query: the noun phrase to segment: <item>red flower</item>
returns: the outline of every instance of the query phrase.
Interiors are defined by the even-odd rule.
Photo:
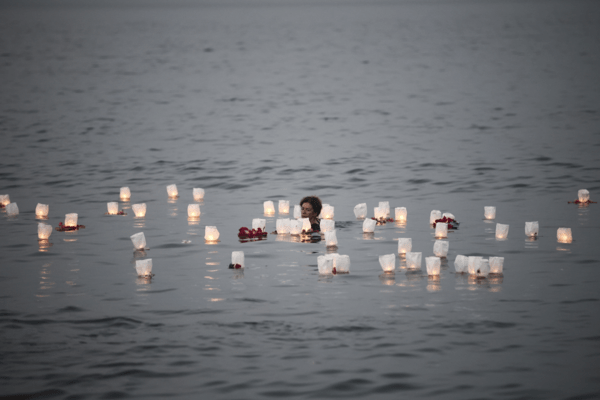
[[[335,266],[332,270],[332,274],[337,274],[337,273]]]
[[[236,269],[240,269],[243,267],[239,264],[235,264],[234,267]]]

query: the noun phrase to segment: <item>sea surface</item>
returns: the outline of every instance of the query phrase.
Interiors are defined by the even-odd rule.
[[[191,1],[5,1],[0,3],[0,194],[8,194],[21,212],[12,218],[0,210],[0,399],[240,399],[279,398],[600,399],[600,204],[569,205],[585,187],[596,202],[600,197],[600,3],[594,1],[374,1],[312,0],[195,2]],[[335,207],[338,249],[270,233],[265,240],[244,242],[236,237],[239,227],[251,227],[253,218],[264,218],[271,233],[280,214],[263,216],[263,201],[287,199],[292,206],[311,193]],[[424,258],[433,255],[434,231],[428,223],[431,210],[453,213],[461,226],[448,234],[449,250],[438,279],[427,275]],[[408,210],[407,223],[389,222],[365,236],[353,206],[367,202],[370,218],[381,200]],[[455,256],[504,257],[504,275],[478,279],[454,272]],[[407,270],[405,260],[397,256],[395,274],[384,274],[377,258],[396,252],[400,237],[412,237],[413,251],[423,252],[422,270]],[[351,256],[350,274],[319,276],[316,257],[334,251]],[[38,221],[57,227],[67,213],[77,213],[85,229],[70,233],[54,231],[47,244],[37,242]],[[199,221],[187,220],[193,188],[205,188]],[[153,258],[153,279],[139,279],[133,266],[138,258]],[[149,250],[135,255],[130,235],[144,231]],[[228,269],[232,251],[245,251],[245,269]],[[530,240],[523,233],[526,221],[539,221],[539,237]],[[117,201],[127,215],[107,217],[107,202]],[[218,227],[219,243],[205,243],[205,226]],[[38,203],[49,204],[49,220],[37,220],[34,211]],[[572,243],[557,243],[559,227],[572,228]],[[496,222],[510,225],[507,240],[495,239]],[[135,218],[130,206],[146,202],[147,216]],[[484,221],[484,206],[496,206],[496,219]],[[168,199],[166,185],[177,184],[180,198]],[[119,201],[119,188],[130,187],[131,201]]]

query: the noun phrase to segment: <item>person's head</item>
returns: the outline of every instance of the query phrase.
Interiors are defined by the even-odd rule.
[[[303,198],[300,202],[302,218],[316,218],[320,213],[322,208],[322,204],[320,199],[316,196],[308,196]]]

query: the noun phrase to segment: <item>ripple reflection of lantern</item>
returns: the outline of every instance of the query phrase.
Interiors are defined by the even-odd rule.
[[[38,218],[46,218],[48,217],[49,209],[49,205],[38,203],[36,207],[35,213]]]
[[[309,218],[303,218],[299,220],[303,221],[302,222],[302,230],[307,232],[311,230],[312,228],[312,226]],[[330,221],[333,222],[335,221]]]
[[[477,277],[480,278],[484,278],[488,276],[490,272],[490,267],[489,260],[485,259],[482,258],[479,262],[479,263],[477,271]]]
[[[379,207],[381,211],[384,215],[383,214],[383,218],[388,218],[390,215],[390,207],[389,202],[385,201],[386,202],[379,202]]]
[[[244,252],[242,251],[233,251],[232,254],[231,263],[235,266],[236,264],[241,266],[241,268],[245,268],[245,261]]]
[[[455,270],[458,273],[463,273],[468,271],[468,261],[469,257],[462,255],[457,255],[454,262]]]
[[[434,224],[436,220],[441,219],[442,215],[441,211],[437,210],[432,210],[430,214],[430,218],[429,222],[431,226],[432,225]]]
[[[363,203],[356,205],[354,208],[355,217],[358,219],[362,219],[366,217],[367,213],[367,205],[366,203]]]
[[[293,235],[300,235],[301,231],[302,231],[303,221],[301,220],[291,219],[290,222],[290,234]]]
[[[378,220],[384,219],[386,215],[386,212],[384,208],[380,207],[375,207],[374,210],[374,217]]]
[[[120,190],[120,198],[123,200],[129,200],[131,196],[131,193],[129,187],[121,187]]]
[[[333,220],[321,220],[320,225],[320,229],[323,233],[331,231],[335,229],[335,221]]]
[[[350,263],[350,259],[349,255],[337,255],[337,256],[334,261],[334,265],[336,269],[336,273],[349,273]]]
[[[366,233],[373,233],[377,222],[375,220],[369,219],[365,219],[363,223],[363,232]]]
[[[266,228],[266,220],[264,219],[253,219],[252,224],[252,229],[259,229],[259,228],[264,232]]]
[[[322,218],[327,219],[333,219],[334,217],[334,207],[328,204],[323,204],[323,207],[321,212]]]
[[[168,197],[171,198],[177,198],[178,196],[178,190],[176,184],[171,184],[173,185],[168,185],[167,188]]]
[[[289,200],[279,200],[278,207],[279,214],[289,214]]]
[[[109,202],[108,204],[107,202],[108,214],[111,215],[116,215],[118,212],[118,202]]]
[[[296,219],[302,218],[301,207],[300,205],[295,205],[294,208],[294,212],[293,214]]]
[[[496,231],[495,233],[496,239],[506,239],[508,234],[509,229],[509,225],[501,224],[497,223],[499,224],[496,224]]]
[[[480,263],[483,258],[484,257],[474,256],[469,256],[468,259],[467,269],[469,274],[472,275],[477,275],[477,271],[479,268]]]
[[[200,188],[193,188],[193,195],[194,201],[201,201],[204,199],[205,193],[204,189]]]
[[[441,265],[441,261],[439,257],[426,257],[426,266],[427,274],[430,276],[439,276],[440,274]]]
[[[78,218],[78,214],[76,213],[65,214],[65,224],[63,224],[67,227],[77,227]]]
[[[536,221],[532,222],[525,222],[525,232],[526,236],[530,237],[534,237],[538,235],[539,229],[539,223]]]
[[[379,256],[379,262],[384,272],[389,273],[393,273],[395,270],[395,261],[396,255],[392,253],[393,254],[383,255]]]
[[[442,223],[438,222],[437,224],[436,222],[435,233],[435,237],[438,238],[445,238],[447,237],[448,229],[448,224],[446,223]]]
[[[199,204],[189,204],[188,207],[188,218],[193,219],[198,219],[200,216],[201,215],[200,206]]]
[[[145,236],[143,232],[139,232],[129,237],[132,241],[135,250],[144,250],[146,246],[146,241]]]
[[[332,274],[333,264],[333,259],[324,255],[320,256],[319,255],[317,259],[318,263],[318,268],[319,274],[324,275],[328,275]]]
[[[406,222],[407,218],[407,209],[404,207],[399,207],[395,208],[395,219],[400,222]]]
[[[408,269],[421,269],[422,256],[422,252],[409,252],[407,253],[406,254],[406,264]]]
[[[52,232],[52,226],[48,224],[40,223],[38,225],[38,236],[39,240],[48,240]]]
[[[331,230],[333,231],[325,232],[325,237],[326,247],[336,247],[338,243],[336,235],[336,230]]]
[[[0,204],[4,206],[6,206],[10,203],[10,199],[8,194],[4,194],[6,195],[0,195]]]
[[[589,201],[590,195],[589,196],[589,191],[585,189],[582,189],[578,191],[578,198],[579,202],[585,202]]]
[[[275,212],[274,204],[273,201],[265,201],[264,204],[264,214],[274,214]]]
[[[276,222],[276,230],[278,234],[285,234],[290,232],[291,223],[290,219],[277,219]]]
[[[206,226],[205,229],[205,240],[208,241],[217,241],[220,235],[218,229],[214,226]]]
[[[136,217],[145,217],[146,211],[146,204],[144,203],[140,203],[142,204],[136,204],[132,205],[132,209]]]
[[[572,241],[572,235],[571,228],[558,228],[557,233],[557,238],[558,242],[563,243],[571,243]]]
[[[152,275],[152,259],[145,259],[143,260],[136,260],[136,271],[139,277],[151,277]]]
[[[398,253],[401,254],[405,254],[411,251],[412,249],[412,239],[410,238],[399,238],[398,243]]]
[[[433,247],[433,251],[435,256],[443,258],[446,258],[447,256],[448,251],[449,247],[449,242],[447,241],[436,240]]]
[[[492,220],[495,219],[496,213],[496,207],[492,206],[485,206],[484,209],[484,218],[488,220]]]
[[[502,274],[503,272],[503,267],[504,257],[490,257],[489,259],[490,273],[493,274]]]
[[[8,216],[14,216],[20,213],[17,205],[17,203],[12,202],[14,203],[8,203],[10,204],[6,205],[6,212]]]

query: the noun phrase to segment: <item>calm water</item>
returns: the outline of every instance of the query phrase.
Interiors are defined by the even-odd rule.
[[[152,5],[132,1],[130,6],[3,4],[0,8],[0,135],[0,194],[8,193],[21,211],[16,218],[0,212],[0,398],[199,398],[327,398],[600,399],[600,251],[600,204],[581,207],[566,203],[587,187],[593,200],[600,199],[600,10],[596,2],[380,2],[307,2]],[[264,200],[289,199],[292,204],[309,193],[334,206],[340,254],[351,255],[350,275],[318,276],[317,257],[328,252],[323,243],[301,243],[273,235],[261,242],[239,243],[237,231],[261,216]],[[407,271],[399,261],[394,276],[383,275],[377,256],[396,252],[398,237],[412,237],[414,251],[433,256],[433,230],[427,225],[432,208],[454,213],[462,225],[449,235],[450,248],[439,279],[429,279],[425,271]],[[366,202],[371,216],[379,201],[408,208],[408,224],[388,223],[366,238],[352,211],[355,204]],[[476,281],[453,272],[457,254],[505,257],[503,277]],[[48,249],[38,246],[35,204],[50,204],[49,223],[55,226],[73,211],[87,228],[76,233],[53,232]],[[156,275],[150,283],[136,277],[130,234],[144,231]],[[194,186],[207,190],[199,222],[186,220]],[[105,216],[107,202],[118,201],[119,187],[130,186],[132,202],[119,202],[128,216]],[[232,251],[244,250],[247,266],[242,272],[227,269]],[[205,244],[203,236],[206,225],[217,226],[221,234],[219,244]],[[540,236],[533,242],[524,236],[525,221],[540,221]],[[569,244],[556,243],[556,229],[570,226],[575,240]],[[511,225],[507,241],[494,239],[495,222]],[[131,204],[146,202],[147,217],[134,219]],[[483,206],[497,206],[496,221],[483,221]],[[165,187],[175,182],[180,198],[168,201]],[[277,215],[266,218],[269,232],[275,229]]]

